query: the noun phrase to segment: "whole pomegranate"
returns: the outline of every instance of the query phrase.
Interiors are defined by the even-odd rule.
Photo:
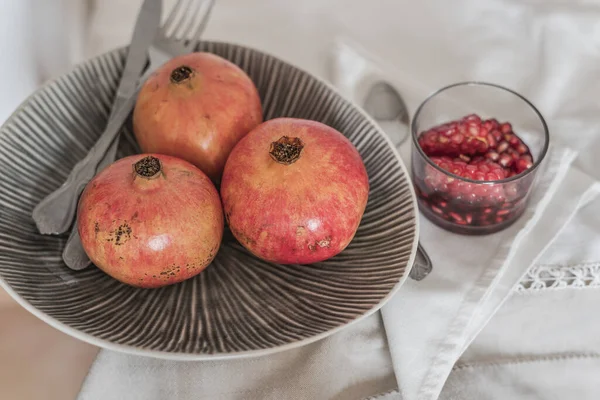
[[[319,122],[288,118],[279,118],[264,122],[243,138],[233,150],[226,164],[221,184],[221,195],[228,224],[234,236],[251,252],[258,257],[267,261],[284,264],[307,264],[325,260],[341,252],[353,239],[367,204],[369,185],[366,169],[358,152],[349,140],[336,130]]]
[[[133,114],[133,128],[135,136],[143,152],[166,154],[181,158],[194,164],[210,177],[214,182],[218,183],[228,155],[238,141],[252,129],[262,122],[262,111],[260,99],[256,88],[248,76],[236,65],[214,54],[201,52],[196,52],[173,58],[162,66],[147,79],[140,91]]]
[[[130,156],[119,160],[104,169],[87,184],[78,204],[78,228],[83,247],[93,263],[109,275],[122,282],[136,287],[155,288],[179,282],[198,274],[213,260],[219,248],[224,226],[222,210],[218,193],[209,178],[192,164],[180,159],[163,155],[150,154]]]

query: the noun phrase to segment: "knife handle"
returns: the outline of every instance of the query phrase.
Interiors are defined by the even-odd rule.
[[[77,221],[75,223],[62,254],[63,261],[70,269],[78,271],[84,269],[91,264],[91,262],[86,253],[82,245],[77,227]]]
[[[62,257],[66,265],[73,270],[81,270],[86,268],[91,263],[81,243],[77,227],[77,218],[76,218],[70,235],[63,250]],[[116,158],[119,140],[118,136],[111,144],[109,148],[97,166],[96,172],[100,171],[113,162]],[[119,107],[120,103],[115,105]]]

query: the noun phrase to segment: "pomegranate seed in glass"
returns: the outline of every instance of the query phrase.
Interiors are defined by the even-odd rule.
[[[535,180],[537,170],[546,155],[549,143],[548,128],[540,112],[526,98],[511,90],[491,83],[477,82],[463,82],[444,87],[427,98],[418,108],[411,123],[411,129],[413,142],[411,170],[420,210],[426,217],[439,226],[453,232],[463,234],[488,234],[502,230],[517,220],[524,211]]]

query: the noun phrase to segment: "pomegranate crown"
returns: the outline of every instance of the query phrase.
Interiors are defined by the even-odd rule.
[[[283,136],[279,139],[271,143],[269,153],[273,160],[281,164],[288,165],[292,164],[298,160],[304,147],[304,144],[300,138],[294,137]]]
[[[184,65],[183,65],[176,68],[171,72],[170,79],[172,82],[177,84],[182,82],[188,79],[193,75],[194,71],[191,67]]]
[[[161,164],[159,159],[153,156],[146,156],[135,163],[133,167],[136,174],[141,177],[150,178],[157,176],[161,171]]]

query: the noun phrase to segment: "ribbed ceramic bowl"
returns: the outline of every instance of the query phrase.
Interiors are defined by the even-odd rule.
[[[125,49],[116,50],[82,64],[66,75],[47,85],[28,99],[0,129],[0,283],[23,306],[49,324],[80,339],[105,348],[156,357],[191,360],[261,355],[306,344],[329,335],[377,310],[393,295],[405,279],[415,254],[418,232],[415,196],[405,167],[388,139],[362,111],[336,93],[331,87],[307,73],[262,52],[233,44],[205,42],[197,48],[223,56],[243,68],[254,81],[261,95],[266,119],[285,116],[318,120],[339,130],[355,144],[363,158],[369,175],[371,191],[365,214],[356,236],[347,249],[333,259],[314,265],[276,265],[260,261],[251,255],[228,235],[215,260],[204,272],[186,282],[158,289],[137,289],[120,283],[94,267],[76,272],[64,266],[61,255],[67,237],[39,235],[31,216],[32,209],[46,195],[61,185],[76,162],[84,157],[104,128],[124,62]],[[128,125],[124,128],[119,157],[139,151]]]

